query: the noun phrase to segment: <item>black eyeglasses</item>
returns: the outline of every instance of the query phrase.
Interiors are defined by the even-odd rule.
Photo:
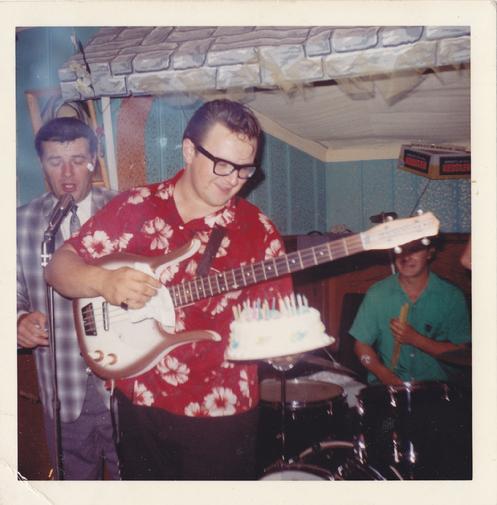
[[[253,176],[257,168],[254,164],[237,164],[214,156],[201,146],[196,144],[195,145],[196,149],[202,154],[214,163],[213,168],[214,175],[223,176],[227,176],[231,174],[236,170],[238,178],[243,179],[248,179]]]

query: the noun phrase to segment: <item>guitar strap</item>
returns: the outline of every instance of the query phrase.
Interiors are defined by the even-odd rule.
[[[205,276],[208,272],[211,265],[212,261],[216,254],[218,250],[222,240],[227,230],[223,227],[215,226],[211,234],[204,253],[201,259],[196,273],[200,276]]]

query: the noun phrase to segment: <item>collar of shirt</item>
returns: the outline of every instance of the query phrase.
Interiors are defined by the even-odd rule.
[[[195,219],[186,223],[184,223],[178,228],[183,229],[188,229],[191,231],[201,231],[218,226],[227,227],[236,225],[236,213],[238,197],[235,195],[220,209],[204,217]],[[168,192],[172,195],[174,191],[174,187],[185,171],[183,167],[175,176],[165,183],[167,185],[162,190]],[[173,197],[171,201],[180,220],[179,213],[177,210]],[[168,190],[168,186],[172,186],[172,188]]]
[[[411,305],[415,305],[422,299],[430,295],[434,289],[436,289],[436,282],[437,276],[430,270],[428,273],[428,280],[426,285],[424,289],[420,294],[415,303],[410,300],[408,296],[402,287],[400,283],[399,276],[399,272],[395,273],[396,284],[395,285],[397,290],[402,293],[405,298]]]
[[[88,220],[91,215],[91,206],[92,200],[90,191],[86,197],[81,201],[77,203],[77,214],[81,224]],[[67,240],[70,236],[69,230],[71,215],[73,213],[69,212],[61,224],[61,228],[60,229],[64,240]]]

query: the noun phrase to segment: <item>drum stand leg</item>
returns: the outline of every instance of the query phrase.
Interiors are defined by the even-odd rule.
[[[280,371],[281,400],[281,429],[280,433],[281,441],[281,459],[283,463],[287,463],[288,459],[286,453],[286,375],[285,371]]]
[[[289,463],[286,452],[286,372],[292,369],[299,359],[300,355],[293,355],[284,357],[268,360],[269,364],[276,370],[279,372],[281,389],[280,399],[281,397],[281,429],[280,433],[281,441],[281,464]]]

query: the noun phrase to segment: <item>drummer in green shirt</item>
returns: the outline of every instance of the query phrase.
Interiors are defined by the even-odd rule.
[[[374,284],[368,291],[359,309],[350,331],[355,340],[355,352],[363,366],[368,370],[368,382],[395,385],[416,381],[455,381],[459,369],[440,359],[445,354],[465,350],[471,340],[468,310],[464,295],[460,289],[430,271],[430,262],[436,252],[432,244],[425,245],[422,241],[416,241],[403,246],[401,252],[395,256],[396,274]]]

